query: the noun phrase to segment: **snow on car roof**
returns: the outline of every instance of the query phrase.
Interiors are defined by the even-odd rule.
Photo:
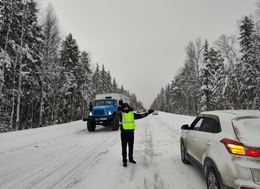
[[[221,128],[226,132],[230,134],[235,132],[235,133],[237,137],[244,145],[249,146],[260,147],[260,116],[260,111],[258,110],[218,110],[214,111],[208,111],[200,113],[203,114],[215,115],[219,117],[221,125]]]
[[[232,120],[234,128],[235,131],[239,140],[245,145],[249,146],[260,147],[260,137],[259,139],[260,133],[260,117],[256,117],[246,118],[247,117],[239,119]]]
[[[258,110],[215,110],[213,111],[207,111],[200,113],[203,114],[210,114],[215,115],[224,114],[222,113],[227,114],[231,114],[238,117],[251,116],[260,116],[260,111]]]

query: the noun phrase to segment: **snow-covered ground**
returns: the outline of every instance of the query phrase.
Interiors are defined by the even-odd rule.
[[[159,112],[159,115],[150,115],[144,119],[136,120],[134,155],[137,164],[128,163],[128,167],[123,167],[121,154],[120,131],[111,131],[110,128],[98,126],[95,132],[88,132],[86,128],[86,122],[80,121],[59,125],[21,131],[0,134],[0,189],[62,189],[66,188],[81,189],[170,189],[206,189],[206,183],[203,176],[196,168],[191,165],[186,165],[181,162],[179,145],[180,131],[181,125],[192,122],[194,117]]]

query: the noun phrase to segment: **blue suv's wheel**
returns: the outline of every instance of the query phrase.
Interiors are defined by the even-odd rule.
[[[87,128],[89,132],[94,131],[95,131],[96,127],[96,123],[92,121],[87,121]]]
[[[119,128],[119,120],[118,116],[114,116],[112,123],[112,129],[113,131],[117,131]]]

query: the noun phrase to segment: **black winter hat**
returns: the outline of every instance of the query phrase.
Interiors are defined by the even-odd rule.
[[[130,109],[130,107],[128,103],[123,103],[122,106],[122,108],[127,107]]]

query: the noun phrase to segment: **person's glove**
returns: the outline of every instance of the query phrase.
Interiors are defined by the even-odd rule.
[[[153,109],[149,109],[148,112],[148,114],[150,114],[154,112],[154,110]]]

